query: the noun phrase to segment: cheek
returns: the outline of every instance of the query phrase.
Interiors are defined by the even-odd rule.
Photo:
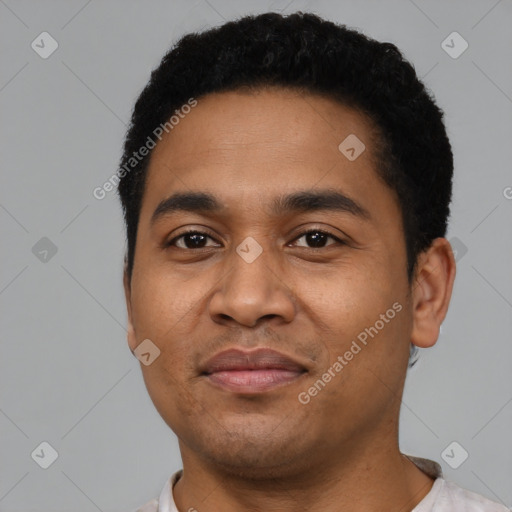
[[[358,268],[354,266],[346,271],[342,270],[337,270],[316,279],[310,275],[301,277],[303,285],[298,287],[298,292],[307,309],[311,310],[325,324],[330,325],[340,334],[352,334],[351,328],[364,327],[369,323],[373,324],[379,317],[379,314],[386,312],[398,298],[395,285],[382,277],[384,273],[368,268]]]
[[[134,321],[134,325],[137,335],[158,339],[165,339],[189,324],[191,318],[196,316],[206,289],[204,281],[196,279],[185,280],[167,270],[155,268],[151,270],[138,274],[132,285],[132,310]]]
[[[304,294],[308,307],[317,318],[313,321],[322,332],[317,332],[318,339],[322,341],[328,354],[329,366],[342,357],[343,361],[342,380],[348,380],[339,390],[345,389],[358,396],[369,393],[374,381],[394,382],[397,371],[401,371],[407,355],[410,330],[409,311],[400,280],[389,279],[392,274],[379,273],[379,267],[373,268],[354,269],[349,273],[338,273],[323,281],[321,286],[310,287]],[[320,369],[324,372],[328,367]]]
[[[191,341],[200,340],[199,324],[205,305],[206,288],[204,279],[183,279],[183,277],[164,269],[154,267],[150,270],[139,272],[132,283],[132,313],[135,332],[138,343],[145,339],[149,339],[160,349],[160,354],[149,366],[141,365],[150,395],[168,400],[178,392],[186,400],[186,393],[183,389],[183,382],[187,380],[193,372],[190,361]],[[172,396],[167,397],[170,392]]]

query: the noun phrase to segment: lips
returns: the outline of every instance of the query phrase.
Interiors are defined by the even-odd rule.
[[[218,354],[209,360],[204,367],[203,374],[213,384],[224,389],[241,393],[255,393],[265,391],[291,383],[307,372],[306,368],[298,362],[283,354],[270,349],[261,348],[250,352],[237,349],[229,349]]]

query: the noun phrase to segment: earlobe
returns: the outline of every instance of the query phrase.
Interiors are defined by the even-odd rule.
[[[127,341],[132,354],[137,346],[134,326],[133,325],[133,319],[131,301],[131,286],[130,279],[128,275],[126,263],[125,264],[123,278],[123,284],[124,288],[127,311]]]
[[[419,256],[412,290],[413,306],[413,327],[411,337],[411,342],[421,348],[431,347],[436,343],[439,336],[440,327],[446,315],[451,297],[456,270],[454,255],[448,240],[444,238],[436,238],[427,250]]]

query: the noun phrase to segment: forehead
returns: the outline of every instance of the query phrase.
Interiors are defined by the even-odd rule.
[[[374,193],[389,194],[390,192],[376,175],[375,143],[376,131],[370,120],[353,109],[327,98],[291,90],[275,89],[227,92],[211,94],[199,99],[197,105],[158,143],[151,156],[141,217],[150,214],[148,204],[154,208],[165,196],[175,191],[185,192],[206,191],[223,198],[225,205],[243,199],[246,210],[259,210],[268,195],[288,191],[320,188],[341,189],[348,196],[368,196]],[[361,142],[364,146],[355,147],[358,152],[365,148],[355,160],[350,159],[339,149],[344,140]]]

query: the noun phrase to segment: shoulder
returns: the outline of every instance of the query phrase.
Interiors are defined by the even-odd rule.
[[[138,508],[135,512],[157,512],[162,509],[166,512],[178,512],[173,497],[173,493],[172,489],[183,473],[182,469],[172,474],[172,476],[166,480],[158,498],[153,499]]]
[[[443,480],[443,484],[435,504],[433,508],[433,512],[455,511],[468,512],[510,512],[510,509],[499,503],[490,500],[481,495],[465,489],[450,481]]]
[[[158,501],[157,499],[153,499],[148,502],[137,509],[135,512],[158,512]]]

